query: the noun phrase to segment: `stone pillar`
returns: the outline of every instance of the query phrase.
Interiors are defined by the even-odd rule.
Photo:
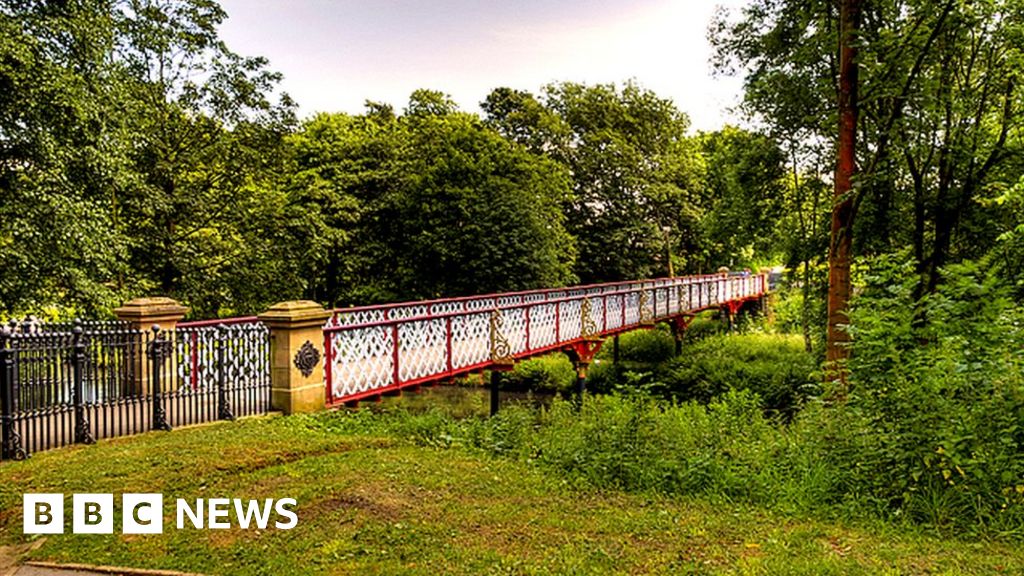
[[[113,311],[119,320],[130,322],[133,328],[144,331],[151,330],[154,325],[159,325],[161,330],[171,331],[175,330],[176,326],[190,310],[173,299],[165,297],[135,298]]]
[[[152,341],[154,326],[159,326],[161,332],[173,332],[178,324],[190,310],[172,298],[164,297],[135,298],[113,311],[119,320],[130,322],[132,329],[139,330],[142,334],[135,350],[131,352],[134,372],[134,393],[147,395],[153,392],[151,384],[152,376],[152,367],[146,346]],[[166,372],[169,368],[165,364],[162,368]],[[171,339],[173,335],[167,334],[166,338]]]
[[[314,301],[292,301],[276,304],[258,317],[269,328],[271,337],[271,377],[272,407],[287,414],[316,411],[325,408],[325,396],[324,341],[323,326],[332,313]]]

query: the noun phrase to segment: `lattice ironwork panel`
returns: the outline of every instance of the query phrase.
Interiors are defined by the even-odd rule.
[[[560,314],[558,342],[565,342],[579,338],[581,334],[581,311],[582,299],[564,301],[560,305]]]
[[[330,335],[331,345],[332,397],[340,398],[386,386],[393,382],[394,363],[393,365],[394,343],[391,325],[337,331]]]
[[[385,310],[381,309],[369,309],[365,310],[349,311],[342,310],[336,311],[334,315],[329,319],[325,327],[350,326],[378,322],[385,320]]]
[[[269,343],[269,328],[259,323],[239,325],[230,325],[225,328],[223,338],[226,382],[232,386],[245,386],[264,383],[269,378],[270,370]]]
[[[503,322],[502,323],[502,333],[508,341],[510,348],[512,354],[519,354],[527,351],[526,342],[526,319],[525,308],[521,307],[501,310]]]
[[[640,291],[626,293],[624,296],[625,304],[625,323],[622,327],[636,325],[640,323],[640,312],[639,308],[640,300]]]
[[[525,295],[523,299],[524,303],[532,303],[545,301],[547,298],[547,293],[541,292],[539,293],[533,293]]]
[[[600,334],[604,327],[604,310],[603,297],[598,296],[589,298],[590,304],[590,320],[595,331],[595,336]]]
[[[679,312],[684,312],[694,309],[691,296],[693,289],[691,284],[682,284],[677,288]]]
[[[497,298],[497,304],[498,308],[503,309],[516,305],[523,303],[523,297],[520,295],[512,295],[510,296],[505,296]]]
[[[443,373],[447,367],[446,322],[442,319],[404,321],[398,328],[399,352],[399,374],[401,382],[405,382]]]
[[[607,329],[616,329],[622,326],[622,317],[623,303],[625,299],[625,295],[619,294],[607,295],[604,297],[607,303]]]
[[[664,289],[659,287],[652,287],[650,291],[651,297],[651,303],[652,317],[662,317],[666,314],[665,301],[666,294]]]
[[[177,377],[178,386],[182,388],[196,390],[214,386],[217,378],[217,364],[216,349],[218,337],[218,329],[213,326],[178,330],[178,337],[174,339],[175,353],[173,361]]]
[[[457,369],[482,363],[490,360],[490,347],[489,338],[490,334],[489,313],[474,313],[463,316],[456,316],[451,319],[452,340],[452,362],[453,368]]]
[[[464,311],[493,310],[496,306],[496,298],[479,298],[481,299],[476,299],[464,301]]]
[[[390,320],[401,320],[426,316],[428,313],[428,305],[411,305],[400,307],[392,308],[388,310],[387,318]]]
[[[556,327],[555,316],[556,305],[552,303],[543,303],[534,305],[529,308],[530,318],[530,349],[536,349],[546,347],[555,344],[556,340],[555,327]]]
[[[465,310],[464,302],[458,301],[453,302],[449,301],[447,302],[441,302],[435,303],[430,306],[430,311],[432,315],[437,315],[461,312]]]
[[[674,315],[681,312],[680,305],[680,293],[679,289],[681,284],[677,283],[673,283],[666,288],[668,299],[668,307],[669,313]]]

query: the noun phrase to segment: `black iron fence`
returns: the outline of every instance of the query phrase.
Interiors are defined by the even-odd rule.
[[[222,322],[186,324],[173,331],[139,331],[122,322],[79,322],[64,324],[25,323],[6,326],[0,332],[0,422],[2,429],[2,459],[18,459],[39,451],[77,443],[91,443],[101,439],[268,412],[270,408],[270,371],[269,330],[253,318]]]

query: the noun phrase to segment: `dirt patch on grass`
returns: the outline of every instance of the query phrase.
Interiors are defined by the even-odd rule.
[[[397,521],[405,516],[404,506],[378,498],[373,498],[353,493],[346,493],[302,505],[298,511],[303,521],[312,520],[338,512],[357,512],[365,515],[374,520],[386,522]]]

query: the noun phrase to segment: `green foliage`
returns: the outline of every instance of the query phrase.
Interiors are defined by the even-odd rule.
[[[266,225],[275,223],[264,211],[279,204],[265,177],[277,157],[275,146],[291,121],[291,102],[283,96],[277,104],[270,101],[279,76],[266,70],[266,60],[243,58],[229,51],[218,39],[216,29],[227,15],[213,1],[182,0],[175,2],[3,2],[0,6],[0,84],[5,95],[0,104],[0,208],[4,227],[0,234],[0,265],[6,272],[0,286],[0,310],[31,313],[59,301],[72,312],[101,315],[128,296],[158,292],[183,299],[201,316],[251,309],[265,303],[278,275],[266,269]]]
[[[573,390],[576,380],[576,372],[567,356],[561,352],[547,355],[536,357],[517,363],[514,370],[506,374],[503,380],[503,388],[518,391],[535,391],[564,393]]]
[[[706,403],[730,390],[748,390],[758,395],[763,410],[770,415],[778,415],[790,420],[810,396],[816,393],[816,364],[812,356],[805,351],[802,340],[797,336],[753,333],[738,335],[723,335],[708,337],[685,348],[684,353],[663,369],[660,379],[673,397],[684,401],[691,400]]]
[[[973,264],[949,267],[938,292],[914,304],[913,295],[917,287],[912,263],[897,256],[878,259],[869,266],[865,291],[857,300],[851,319],[856,348],[850,364],[852,388],[848,408],[872,430],[873,442],[862,456],[861,480],[892,509],[938,526],[961,532],[1019,533],[1024,521],[1024,359],[1024,316],[995,277]]]
[[[659,324],[655,328],[647,330],[636,330],[624,333],[619,336],[619,349],[620,359],[624,361],[651,364],[655,364],[669,360],[675,355],[675,342],[669,327],[664,324]],[[600,357],[607,360],[611,360],[613,355],[612,341],[607,341],[600,352]]]
[[[728,322],[716,312],[706,311],[695,316],[688,327],[685,336],[686,342],[696,342],[705,338],[726,333],[728,330]]]
[[[320,115],[309,121],[290,140],[295,172],[288,185],[295,203],[304,207],[306,216],[297,216],[295,239],[305,241],[306,260],[307,296],[335,304],[453,296],[563,285],[572,281],[573,239],[566,233],[560,203],[568,193],[568,176],[559,165],[505,139],[474,116],[456,111],[443,95],[420,90],[413,94],[406,115],[396,116],[373,106],[362,116]]]
[[[896,3],[862,2],[857,34],[857,105],[862,121],[857,135],[858,177],[852,200],[856,218],[850,231],[857,254],[871,255],[911,248],[918,268],[930,276],[922,291],[934,292],[945,263],[979,258],[993,246],[1002,230],[992,222],[1005,222],[1009,215],[1005,208],[978,200],[1017,181],[1023,173],[1019,105],[1024,89],[1018,78],[1022,57],[1022,3],[1018,0],[963,2],[940,0],[916,0]],[[715,63],[718,71],[744,73],[744,107],[791,151],[794,167],[803,166],[813,176],[832,171],[836,138],[838,14],[836,3],[763,0],[752,0],[736,13],[719,12],[708,33],[716,49]],[[824,255],[822,228],[814,224],[830,202],[818,202],[818,186],[802,192],[798,185],[795,191],[816,200],[807,214],[808,202],[797,202],[801,244],[789,250],[793,261],[811,261]]]
[[[785,158],[777,142],[768,136],[728,126],[719,131],[700,135],[698,139],[707,165],[714,168],[707,172],[704,205],[707,211],[701,222],[704,256],[702,269],[711,270],[721,265],[728,265],[735,268],[755,266],[761,262],[775,260],[782,254],[778,251],[783,244],[775,234],[780,231],[775,224],[784,216],[788,191],[785,186]]]
[[[572,195],[562,203],[568,231],[576,238],[579,254],[574,271],[583,282],[618,280],[662,274],[667,271],[667,241],[683,264],[697,241],[697,220],[700,215],[700,191],[705,162],[693,141],[685,136],[689,120],[671,102],[629,81],[621,88],[611,84],[589,86],[570,82],[548,85],[540,102],[530,94],[505,88],[494,90],[484,103],[488,123],[507,136],[562,164],[572,176]]]

